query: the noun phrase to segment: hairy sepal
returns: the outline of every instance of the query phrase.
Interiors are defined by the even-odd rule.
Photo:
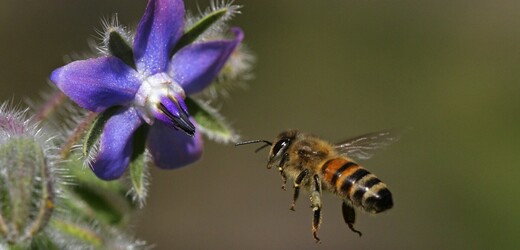
[[[220,143],[233,143],[238,141],[239,137],[234,131],[228,124],[225,120],[223,116],[220,115],[218,111],[202,101],[190,98],[186,98],[186,103],[188,107],[190,114],[195,120],[197,122],[199,131],[210,139]]]

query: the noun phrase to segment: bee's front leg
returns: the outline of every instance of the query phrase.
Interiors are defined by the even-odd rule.
[[[310,170],[306,169],[299,173],[299,174],[295,180],[293,186],[294,184],[294,190],[292,206],[291,206],[290,210],[295,211],[295,203],[299,196],[300,186],[304,178],[308,175],[309,171]]]
[[[286,190],[285,186],[287,182],[287,178],[285,172],[284,173],[285,166],[289,159],[289,154],[287,153],[285,153],[280,161],[280,166],[279,164],[278,169],[282,178],[282,184],[281,188],[284,190]]]
[[[279,167],[278,169],[280,173],[282,180],[282,184],[281,188],[284,190],[286,190],[285,186],[287,182],[287,178],[285,173],[283,169],[284,168]]]
[[[313,238],[315,239],[316,243],[320,243],[320,239],[317,236],[317,232],[321,223],[322,218],[321,217],[321,209],[322,205],[321,200],[321,182],[318,176],[314,174],[313,178],[314,184],[314,189],[311,194],[310,201],[311,199],[311,206],[313,210],[312,230],[313,234]]]

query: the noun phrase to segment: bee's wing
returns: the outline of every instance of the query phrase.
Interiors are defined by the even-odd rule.
[[[344,155],[358,159],[362,160],[371,158],[376,152],[385,148],[395,142],[399,140],[401,136],[403,131],[396,129],[391,130],[382,131],[365,134],[363,135],[346,140],[335,145],[335,149],[342,155]]]

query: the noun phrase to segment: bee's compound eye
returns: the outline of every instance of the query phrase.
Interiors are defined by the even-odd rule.
[[[282,139],[278,141],[275,145],[273,149],[273,155],[278,155],[279,151],[283,148],[286,148],[289,144],[290,143],[290,139],[288,138],[282,138]]]

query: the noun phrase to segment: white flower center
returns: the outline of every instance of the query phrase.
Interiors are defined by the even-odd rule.
[[[159,73],[148,77],[143,81],[134,98],[134,105],[140,116],[151,126],[155,120],[155,115],[159,110],[160,105],[163,98],[167,97],[173,100],[180,98],[184,99],[185,95],[184,91],[180,85],[174,81],[170,76],[165,73]]]

